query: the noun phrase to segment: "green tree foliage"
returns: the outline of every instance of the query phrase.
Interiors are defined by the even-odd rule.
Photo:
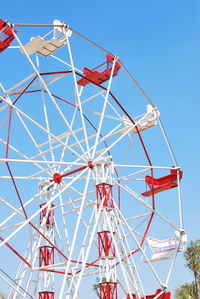
[[[186,266],[193,272],[198,272],[196,273],[200,274],[200,239],[195,240],[197,241],[191,241],[185,252],[184,256],[186,261]]]
[[[186,283],[184,284],[178,288],[175,292],[175,298],[178,299],[195,299],[196,296],[195,291],[195,287],[194,283]]]
[[[93,285],[93,291],[96,293],[97,297],[101,298],[100,297],[100,287],[99,282],[100,284],[100,279],[97,277],[96,279],[97,283]],[[104,277],[103,277],[101,282],[106,282],[106,278]]]
[[[99,299],[100,297],[100,282],[102,282],[102,283],[106,282],[106,278],[104,276],[101,281],[100,280],[97,276],[96,281],[98,283],[94,284],[93,285],[93,290]]]
[[[100,298],[100,294],[99,285],[98,281],[100,280],[97,279],[96,278],[97,282],[96,284],[93,284],[93,290],[97,296],[98,297]]]
[[[198,299],[200,299],[200,239],[195,240],[197,241],[191,241],[185,252],[184,256],[186,261],[186,265],[191,271],[194,275],[195,290],[196,296],[194,296]]]

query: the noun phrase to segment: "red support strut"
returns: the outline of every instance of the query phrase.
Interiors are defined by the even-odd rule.
[[[116,256],[115,247],[113,243],[113,240],[110,232],[108,231],[102,231],[97,233],[98,235],[98,244],[99,258],[102,259],[109,258],[107,259],[112,259]]]
[[[96,191],[97,207],[99,210],[99,207],[102,201],[103,201],[103,206],[101,207],[107,207],[106,210],[106,211],[110,211],[114,207],[112,195],[112,188],[113,186],[109,184],[105,183],[101,183],[101,184],[96,185]]]
[[[48,211],[48,216],[47,213],[48,207],[44,208],[40,213],[40,225],[42,222],[44,217],[46,217],[46,226],[51,227],[49,226],[54,226],[55,222],[54,215],[54,211],[55,210],[51,209]],[[41,205],[40,203],[40,208],[41,208],[47,203],[42,203]],[[51,208],[53,208],[54,206],[52,203]]]
[[[115,246],[113,240],[113,234],[115,234],[115,232],[114,231],[112,235],[109,230],[105,230],[97,232],[98,236],[98,251],[99,259],[104,260],[112,260],[116,257],[116,253]],[[97,209],[99,209],[101,204],[101,212],[105,211],[109,215],[112,210],[114,207],[112,195],[112,185],[106,183],[102,183],[97,185],[96,186],[96,193],[97,205]],[[100,295],[100,299],[117,299],[117,282],[109,281],[103,281],[99,283]]]
[[[39,292],[39,299],[54,299],[54,292],[44,291],[43,292]]]
[[[117,282],[101,282],[100,284],[99,282],[100,292],[100,299],[117,299]]]
[[[41,246],[39,249],[39,267],[47,266],[49,265],[53,265],[54,263],[54,247],[50,246]]]

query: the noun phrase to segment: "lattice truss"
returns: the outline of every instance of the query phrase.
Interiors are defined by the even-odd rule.
[[[4,271],[0,277],[8,290],[7,298],[91,298],[95,297],[92,287],[94,283],[100,298],[171,298],[168,289],[178,251],[182,251],[186,238],[183,227],[182,218],[180,183],[182,172],[178,166],[160,119],[160,113],[127,70],[117,56],[112,55],[72,29],[59,21],[54,21],[50,33],[47,26],[30,27],[34,37],[30,38],[25,27],[17,34],[16,27],[5,22],[1,23],[0,47],[5,68],[1,67],[2,77],[0,88],[0,125],[1,129],[0,142],[0,174],[1,206],[0,239],[1,256],[6,256],[1,266]],[[107,60],[98,67],[92,68],[103,60]]]

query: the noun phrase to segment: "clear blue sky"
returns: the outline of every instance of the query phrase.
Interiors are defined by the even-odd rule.
[[[199,102],[200,86],[200,2],[196,0],[126,0],[122,1],[116,0],[104,0],[100,1],[90,0],[53,1],[39,0],[32,1],[22,0],[12,0],[8,2],[1,1],[0,18],[8,20],[12,23],[51,23],[55,19],[60,19],[76,30],[83,34],[113,53],[118,55],[128,69],[134,76],[154,103],[159,107],[164,125],[179,163],[184,172],[184,178],[182,182],[182,191],[184,207],[184,216],[185,228],[190,240],[199,238],[199,213],[200,209],[199,200],[199,155],[200,135],[199,122],[200,106]],[[183,260],[179,258],[179,262],[174,279],[173,287],[192,279],[190,273],[185,269]],[[1,70],[5,66],[1,60]],[[4,73],[0,73],[0,82]]]

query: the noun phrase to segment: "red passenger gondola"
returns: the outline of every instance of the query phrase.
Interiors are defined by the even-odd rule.
[[[153,177],[147,175],[145,178],[146,183],[149,185],[150,188],[151,189],[145,192],[141,195],[148,197],[154,194],[167,190],[174,188],[178,186],[177,177],[178,173],[176,169],[171,169],[170,171],[170,175],[165,176],[157,179]],[[183,173],[180,169],[179,171],[179,180],[181,180],[183,175]]]
[[[9,47],[12,42],[14,38],[14,36],[13,32],[7,22],[6,22],[1,19],[0,20],[0,53],[2,52]],[[14,29],[13,29],[15,33],[18,32]]]
[[[82,86],[85,86],[90,83],[93,83],[97,85],[101,84],[105,82],[110,79],[112,68],[113,60],[114,60],[113,56],[109,55],[107,55],[106,58],[106,60],[107,61],[91,70],[87,68],[83,68],[83,72],[85,77],[79,80],[77,83]],[[117,75],[119,70],[121,66],[119,62],[117,60],[114,67],[113,76],[113,77]],[[106,64],[107,64],[107,68],[101,72],[97,71],[97,69],[103,65]]]

